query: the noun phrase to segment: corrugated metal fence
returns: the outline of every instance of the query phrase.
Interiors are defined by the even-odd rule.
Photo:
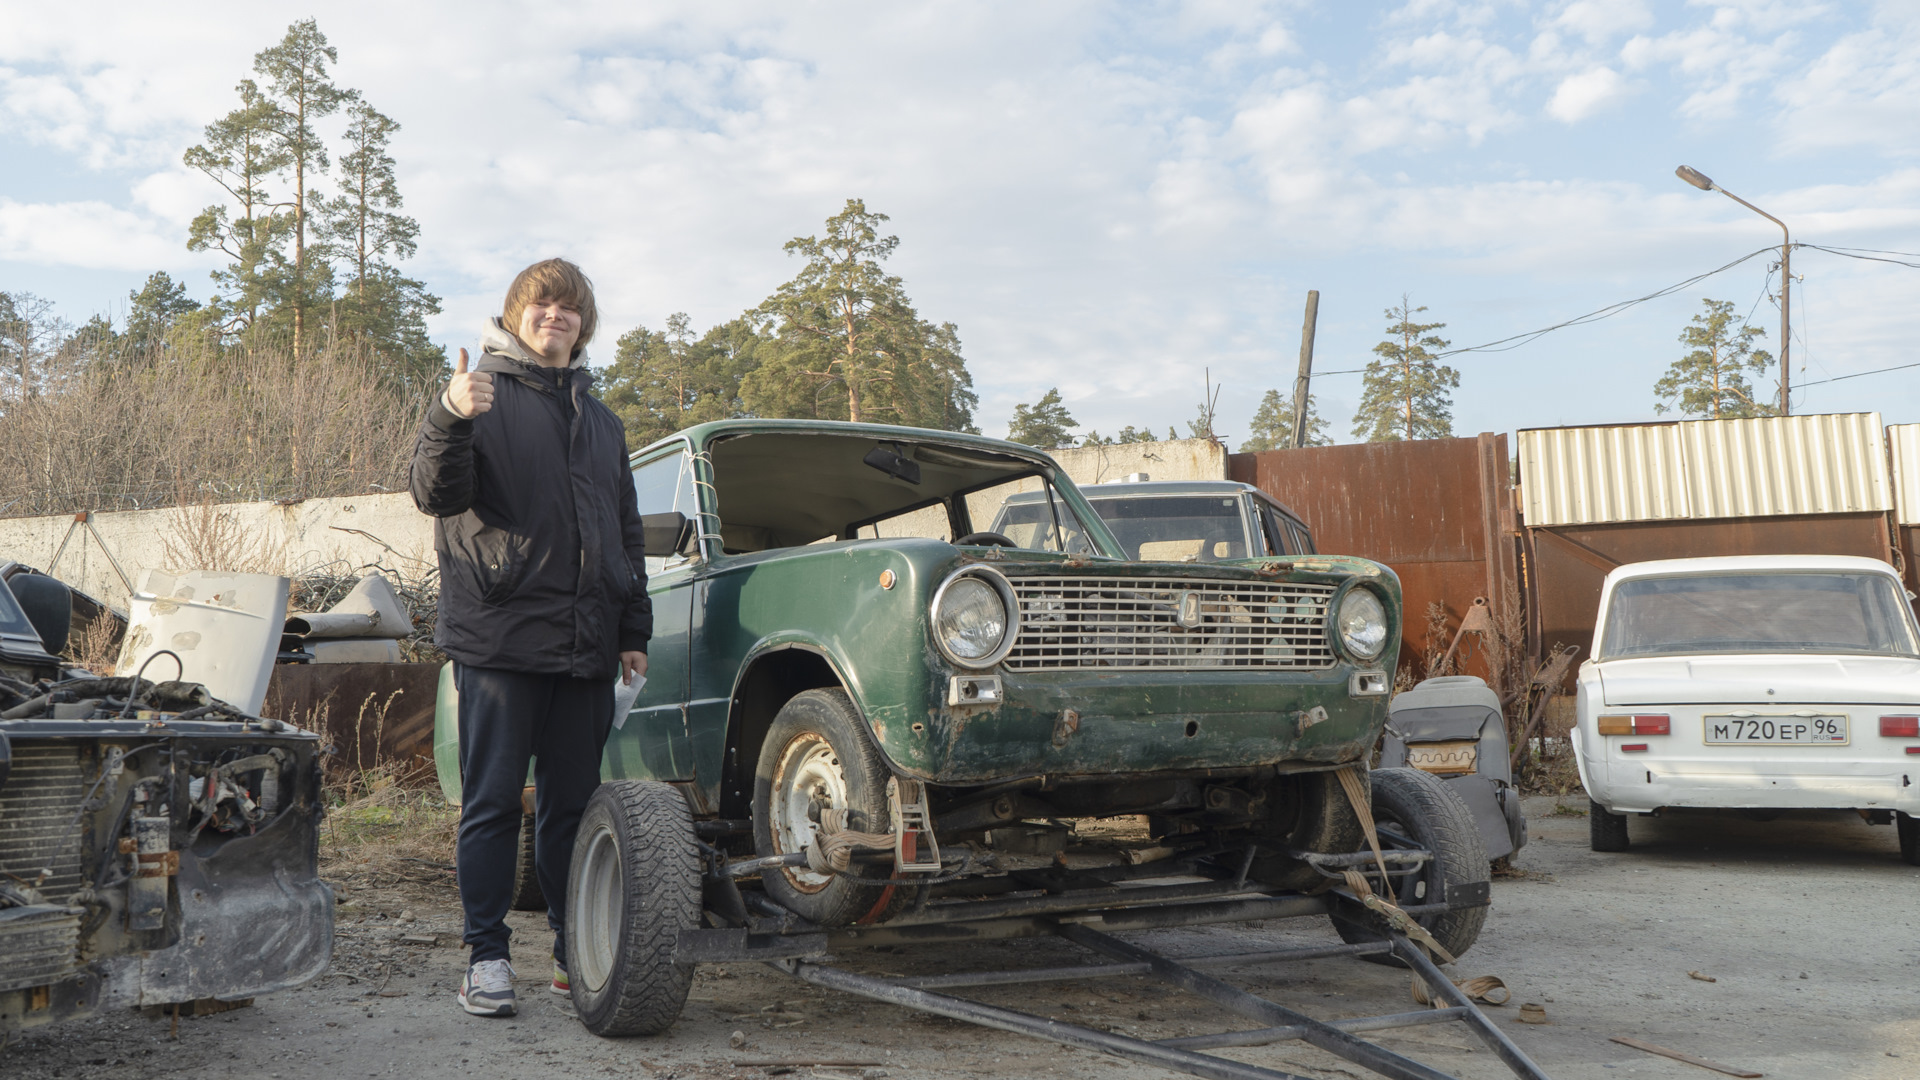
[[[1617,565],[1657,559],[1742,554],[1844,554],[1896,561],[1895,486],[1878,413],[1852,413],[1790,417],[1524,430],[1517,433],[1524,521],[1523,552],[1530,648],[1537,654],[1557,643],[1579,645],[1587,656],[1603,577]],[[1912,447],[1904,473],[1914,477],[1920,446]]]

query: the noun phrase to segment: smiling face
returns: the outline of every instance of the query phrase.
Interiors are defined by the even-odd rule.
[[[582,318],[577,308],[564,302],[548,298],[543,298],[528,303],[522,310],[518,326],[514,328],[516,335],[529,352],[533,353],[542,366],[565,367],[570,363],[573,347],[580,337]]]

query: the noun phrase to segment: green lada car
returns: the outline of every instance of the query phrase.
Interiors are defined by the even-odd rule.
[[[1391,569],[1363,559],[1314,554],[1215,563],[1134,561],[1053,459],[1022,444],[949,432],[830,422],[733,419],[690,428],[635,453],[632,472],[649,537],[648,584],[655,620],[648,681],[615,727],[574,854],[568,909],[573,999],[584,1023],[602,1034],[660,1031],[677,1016],[697,953],[678,932],[702,926],[815,929],[918,925],[969,918],[967,901],[1032,891],[1032,873],[1068,866],[1089,842],[1104,836],[1114,869],[1099,881],[1139,878],[1153,864],[1257,891],[1324,889],[1333,874],[1312,857],[1365,850],[1358,818],[1334,770],[1365,764],[1384,725],[1401,630],[1400,586]],[[1444,882],[1486,881],[1485,857],[1442,849],[1426,824],[1437,781],[1374,773],[1372,811],[1386,845],[1419,849],[1393,865],[1403,905],[1436,900]],[[1419,915],[1456,955],[1477,935],[1484,907]],[[444,787],[459,798],[450,678],[445,680],[435,742]],[[1013,495],[1044,504],[1043,520],[1016,538],[982,529]],[[1335,922],[1350,941],[1375,933],[1363,914]]]

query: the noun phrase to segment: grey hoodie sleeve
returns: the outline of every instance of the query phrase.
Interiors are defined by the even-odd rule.
[[[409,484],[416,507],[423,512],[441,518],[459,515],[471,508],[477,485],[473,434],[474,420],[459,418],[443,404],[441,395],[436,393],[431,406],[422,421],[410,467]]]

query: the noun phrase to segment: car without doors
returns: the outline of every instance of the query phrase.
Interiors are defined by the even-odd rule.
[[[1399,583],[1389,568],[1360,558],[1302,554],[1218,562],[1137,561],[1051,458],[1023,445],[959,433],[820,421],[734,420],[695,426],[633,455],[654,620],[647,682],[617,720],[573,856],[566,916],[572,996],[583,1023],[602,1035],[661,1031],[677,1017],[697,960],[700,928],[895,928],[908,937],[989,908],[1010,918],[1092,904],[1133,878],[1187,874],[1187,897],[1316,889],[1305,905],[1329,904],[1341,870],[1370,865],[1349,783],[1367,803],[1366,761],[1383,727],[1401,628]],[[1372,773],[1370,804],[1393,876],[1376,880],[1456,955],[1471,945],[1484,919],[1488,868],[1466,808],[1431,775],[1401,768]],[[458,800],[456,705],[445,677],[435,745],[443,787]],[[1334,921],[1348,941],[1385,941],[1382,925],[1367,909],[1342,907]],[[1022,492],[1037,511],[1007,533],[980,527]],[[1097,832],[1112,841],[1071,868],[1064,859]]]
[[[1791,809],[1855,809],[1873,823],[1896,823],[1904,861],[1919,865],[1920,763],[1920,631],[1903,584],[1892,567],[1872,559],[1831,556],[1744,556],[1639,562],[1615,568],[1605,580],[1597,618],[1595,655],[1579,667],[1576,726],[1571,736],[1581,778],[1591,797],[1591,845],[1597,851],[1624,851],[1629,846],[1628,816],[1676,808],[1731,808],[1764,814]]]

